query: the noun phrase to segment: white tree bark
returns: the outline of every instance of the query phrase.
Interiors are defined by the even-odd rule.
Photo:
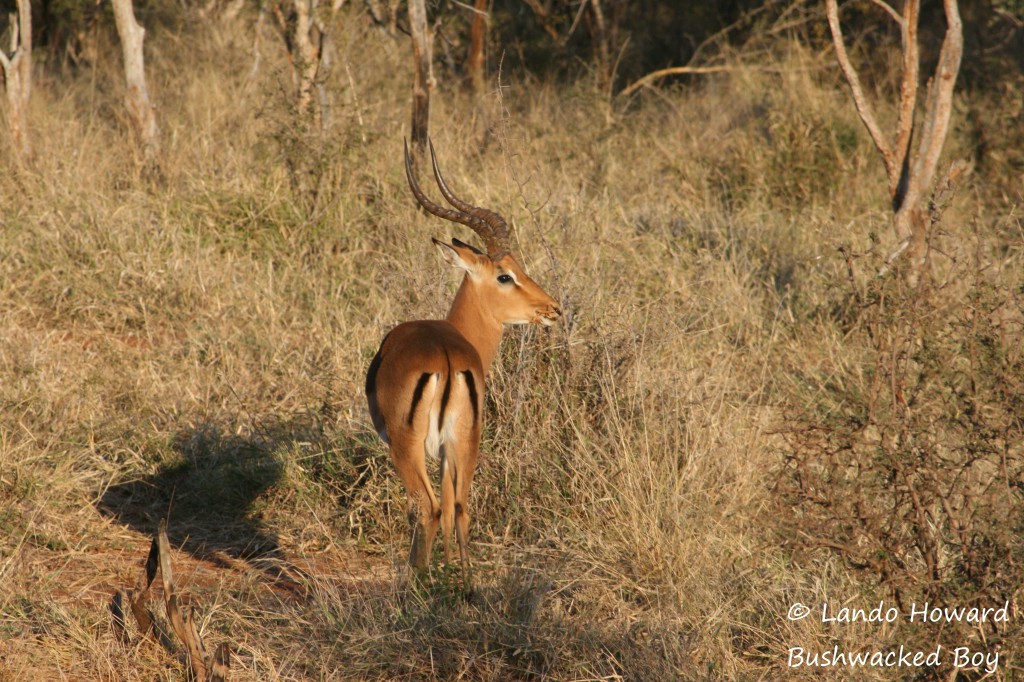
[[[293,11],[284,12],[282,3],[273,4],[273,12],[288,52],[297,111],[304,120],[310,121],[315,128],[322,129],[328,124],[330,109],[330,99],[327,87],[332,61],[331,30],[337,13],[344,4],[345,0],[331,0],[328,18],[324,19],[319,0],[289,0],[287,4]],[[317,103],[314,107],[314,97]]]
[[[22,161],[28,160],[32,154],[32,147],[28,127],[28,107],[32,85],[32,29],[30,0],[17,0],[17,17],[11,16],[11,32],[10,55],[0,49],[0,66],[3,70],[8,110],[8,120],[13,146],[17,154]]]
[[[302,115],[312,114],[315,125],[320,126],[320,112],[312,107],[312,102],[322,46],[322,34],[319,30],[316,21],[317,0],[295,0],[296,18],[294,36],[294,43],[296,47],[298,84],[297,100],[298,108]]]
[[[145,76],[143,45],[145,31],[136,21],[131,0],[112,0],[116,26],[121,41],[127,89],[126,98],[126,106],[135,126],[143,151],[146,164],[153,165],[158,161],[160,152],[160,134],[154,107],[150,99]]]
[[[871,0],[882,9],[900,26],[903,55],[901,83],[895,134],[890,142],[879,125],[870,101],[866,97],[857,72],[848,55],[842,33],[837,0],[826,0],[826,12],[838,61],[849,86],[857,110],[883,160],[888,178],[888,188],[893,208],[893,224],[899,244],[887,260],[886,266],[906,251],[912,261],[907,277],[914,283],[926,263],[928,222],[925,203],[947,135],[952,108],[952,97],[963,51],[963,33],[957,0],[943,0],[947,28],[935,73],[928,84],[921,126],[914,126],[919,84],[919,56],[918,29],[920,0],[905,0],[900,14],[884,0]],[[916,149],[911,148],[916,137]]]

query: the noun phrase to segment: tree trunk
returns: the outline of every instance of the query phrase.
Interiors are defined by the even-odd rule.
[[[11,17],[11,29],[10,57],[0,49],[0,66],[2,66],[8,103],[8,119],[12,142],[15,151],[21,161],[26,161],[32,156],[32,147],[28,127],[28,108],[32,84],[32,29],[30,0],[17,0],[18,9],[17,18]]]
[[[468,84],[474,92],[478,94],[482,92],[485,86],[485,82],[483,69],[484,55],[488,19],[487,14],[488,0],[476,0],[471,25],[470,46],[466,61],[466,75]]]
[[[327,88],[332,52],[330,33],[336,14],[344,4],[345,0],[331,0],[329,17],[326,22],[321,17],[319,0],[288,0],[287,6],[291,8],[286,14],[282,9],[282,3],[273,4],[272,9],[288,54],[297,114],[304,125],[311,124],[313,129],[322,130],[327,126],[330,110],[330,98]]]
[[[934,75],[928,84],[923,115],[920,126],[914,125],[919,81],[919,49],[918,44],[919,0],[906,0],[900,13],[884,2],[875,2],[900,26],[903,50],[901,84],[895,135],[890,141],[882,130],[846,49],[840,21],[838,0],[826,0],[826,13],[838,61],[849,85],[856,108],[883,160],[888,178],[893,214],[893,225],[898,241],[897,247],[888,257],[880,274],[887,272],[891,263],[905,252],[909,262],[907,281],[916,287],[927,267],[929,218],[926,201],[948,131],[954,86],[958,75],[963,48],[962,24],[957,0],[943,0],[947,28]],[[916,148],[911,147],[916,138]]]
[[[588,24],[593,45],[595,64],[599,89],[610,94],[612,86],[612,71],[610,43],[608,32],[603,10],[599,0],[589,0],[588,8],[590,12],[588,16]]]
[[[131,0],[112,0],[116,26],[122,45],[127,90],[126,97],[126,106],[135,126],[142,146],[146,165],[152,167],[158,163],[160,151],[160,134],[154,108],[149,96],[145,75],[143,46],[145,31],[136,21]]]
[[[312,106],[314,92],[320,60],[323,35],[316,24],[315,17],[317,6],[317,0],[295,0],[296,20],[293,40],[296,47],[298,83],[297,94],[297,104],[300,116],[311,116],[315,127],[319,128],[322,123],[321,110]]]
[[[413,106],[411,135],[416,153],[421,156],[426,149],[429,132],[429,111],[430,95],[435,83],[432,68],[432,36],[427,23],[427,15],[424,0],[409,0],[409,14],[415,71],[413,89]]]

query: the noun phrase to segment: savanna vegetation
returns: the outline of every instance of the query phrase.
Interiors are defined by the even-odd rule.
[[[362,379],[384,333],[401,320],[443,317],[459,277],[436,255],[430,236],[476,241],[470,232],[418,212],[404,180],[402,141],[409,133],[414,66],[404,3],[352,2],[319,9],[331,57],[305,102],[296,95],[302,62],[284,5],[150,1],[133,8],[145,32],[146,78],[159,125],[159,148],[143,145],[130,113],[112,8],[87,2],[36,2],[28,154],[4,120],[0,141],[0,680],[172,680],[188,675],[182,648],[132,631],[126,644],[111,625],[111,595],[136,583],[157,525],[166,518],[178,591],[190,595],[203,639],[231,646],[231,680],[420,680],[1021,679],[1024,660],[1019,604],[1024,577],[1024,7],[1013,1],[963,2],[963,58],[937,175],[922,203],[928,229],[926,266],[914,273],[897,257],[888,177],[837,64],[822,5],[800,2],[491,2],[481,88],[466,83],[472,12],[466,3],[426,3],[435,40],[429,132],[455,192],[510,218],[521,263],[564,309],[558,326],[509,328],[488,380],[483,455],[472,492],[475,593],[464,599],[457,569],[436,565],[422,585],[409,579],[405,494],[368,419]],[[901,32],[877,2],[851,2],[842,8],[848,47],[883,125],[897,121]],[[792,667],[793,653],[891,651],[942,652],[938,665]],[[920,34],[922,98],[946,28],[940,3],[923,3]],[[1005,618],[910,620],[926,601],[932,608],[1001,609]],[[882,605],[899,617],[838,623],[821,616]],[[709,69],[660,77],[630,89],[646,73],[675,65]],[[983,656],[957,667],[957,646]]]

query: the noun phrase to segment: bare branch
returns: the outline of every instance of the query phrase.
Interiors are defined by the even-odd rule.
[[[883,158],[890,179],[899,174],[899,167],[895,162],[893,151],[886,141],[878,125],[872,108],[865,95],[858,75],[851,62],[845,46],[838,14],[837,0],[826,0],[826,12],[838,61],[852,92],[853,99],[859,115]]]
[[[146,605],[150,588],[158,571],[161,576],[167,623],[185,648],[188,664],[188,679],[198,682],[226,682],[230,671],[230,647],[225,643],[220,644],[212,655],[208,654],[195,620],[195,610],[187,596],[182,598],[175,593],[171,552],[166,530],[166,520],[161,520],[157,534],[153,539],[143,573],[130,592],[119,591],[114,595],[110,608],[112,613],[114,630],[123,644],[131,644],[125,621],[124,603],[128,602],[143,637],[153,635],[169,652],[177,650],[166,629],[154,619],[154,615]]]
[[[882,9],[898,24],[902,26],[904,22],[904,19],[893,7],[883,0],[871,0],[871,2]]]
[[[632,93],[641,88],[649,85],[655,81],[668,76],[675,75],[706,74],[725,72],[731,70],[730,66],[718,66],[696,67],[688,66],[670,67],[652,72],[644,76],[627,87],[618,93],[618,96],[627,96]]]
[[[611,71],[610,50],[610,42],[606,22],[600,0],[588,0],[593,21],[588,21],[591,35],[591,39],[594,44],[594,53],[597,60],[597,72],[601,88],[610,94],[613,78]]]
[[[895,157],[894,162],[902,174],[906,166],[905,161],[909,152],[913,129],[919,83],[919,57],[918,34],[920,0],[907,0],[904,9],[904,16],[901,22],[902,62],[902,74],[896,136],[894,148]],[[903,199],[897,196],[900,191],[900,176],[890,176],[890,197],[901,204]]]
[[[1005,9],[997,7],[993,7],[992,10],[995,14],[1008,22],[1018,29],[1018,30],[1024,28],[1024,21],[1016,17],[1010,12]]]
[[[926,192],[932,181],[947,134],[952,110],[952,97],[958,74],[963,51],[963,30],[956,0],[944,0],[947,28],[934,78],[930,81],[926,95],[926,108],[914,171],[919,180],[920,193]]]

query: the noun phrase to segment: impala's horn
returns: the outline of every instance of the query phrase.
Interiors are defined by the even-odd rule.
[[[406,174],[411,189],[419,204],[428,212],[441,218],[468,226],[484,240],[489,259],[497,261],[510,252],[508,225],[501,215],[488,209],[471,205],[454,195],[445,181],[438,166],[432,141],[429,141],[432,163],[435,179],[443,196],[456,210],[446,209],[434,203],[427,197],[418,184],[406,141],[404,146]]]

